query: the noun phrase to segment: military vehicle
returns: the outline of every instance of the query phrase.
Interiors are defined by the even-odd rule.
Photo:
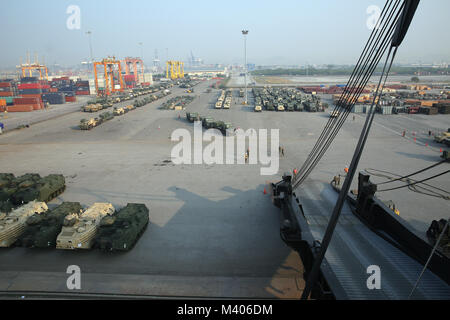
[[[90,118],[89,120],[85,119],[81,119],[80,122],[79,126],[80,130],[90,130],[95,127],[99,125],[99,122],[98,118]]]
[[[262,112],[262,109],[261,105],[256,105],[254,109],[255,112]]]
[[[26,221],[26,226],[25,230],[18,240],[19,244],[26,247],[34,247],[43,248],[56,246],[56,240],[58,235],[61,231],[65,217],[68,215],[73,214],[77,215],[82,212],[82,206],[77,202],[64,202],[54,209],[40,214],[35,214],[29,217]]]
[[[95,241],[95,247],[108,251],[127,251],[133,248],[135,244],[144,231],[148,224],[149,220],[149,209],[143,204],[128,203],[127,206],[110,216],[102,217]]]
[[[439,143],[443,143],[446,138],[450,139],[450,127],[447,132],[443,132],[441,135],[437,135],[434,137],[434,141]]]
[[[339,113],[339,111],[337,110],[334,111],[330,113],[330,118],[334,118],[338,117]]]
[[[14,208],[24,203],[20,202],[15,202],[12,197],[15,193],[28,188],[36,184],[41,178],[39,174],[31,174],[29,173],[12,179],[11,174],[5,174],[3,184],[5,185],[0,190],[0,211],[5,212],[10,212]]]
[[[82,111],[86,112],[90,112],[90,113],[99,111],[103,109],[103,108],[102,104],[98,103],[96,104],[90,104],[82,108]]]
[[[57,238],[56,243],[56,249],[89,249],[93,244],[101,219],[108,215],[112,215],[114,212],[114,207],[109,203],[95,203],[80,215],[72,214],[66,216],[64,220],[62,229]]]
[[[132,110],[136,109],[136,107],[132,105],[128,105],[124,107],[126,108],[125,109],[128,113],[128,111],[132,111]]]
[[[215,105],[215,109],[221,109],[222,107],[222,105],[223,101],[221,100],[219,101],[217,101]]]
[[[44,202],[32,201],[14,210],[10,213],[0,213],[0,247],[8,247],[15,243],[25,230],[26,225],[26,220],[35,213],[39,214],[48,210],[47,206]]]
[[[114,116],[117,116],[125,114],[125,109],[123,107],[117,108],[118,107],[114,107],[113,112]]]
[[[239,91],[239,97],[244,97],[244,91],[245,90],[241,89]]]
[[[110,120],[114,118],[114,115],[110,112],[103,112],[105,113],[101,113],[99,116],[102,122],[102,123],[106,121]]]
[[[277,111],[285,111],[284,105],[280,104],[278,104],[277,109]]]
[[[438,250],[448,257],[450,257],[450,227],[447,227],[444,233],[443,232],[447,222],[448,221],[444,219],[440,219],[439,221],[433,220],[430,226],[427,231],[427,236],[434,247],[442,233],[442,236],[438,245]]]
[[[60,194],[65,191],[65,179],[63,175],[57,174],[51,174],[43,178],[42,178],[35,183],[26,188],[22,188],[16,192],[11,196],[11,200],[13,204],[17,205],[35,200],[49,202]]]
[[[202,123],[203,127],[205,127],[207,129],[212,127],[214,120],[214,119],[210,117],[206,117],[202,119]]]
[[[189,122],[193,122],[201,120],[200,119],[200,118],[198,114],[199,113],[191,112],[187,112],[186,115],[186,117]]]

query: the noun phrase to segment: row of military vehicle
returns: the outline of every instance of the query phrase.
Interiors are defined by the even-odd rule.
[[[137,108],[144,106],[171,93],[163,92],[161,94],[148,96],[140,100],[136,99],[133,105],[128,105],[124,107],[114,107],[112,112],[105,112],[101,114],[97,117],[88,119],[81,119],[79,125],[80,130],[89,130],[100,125],[105,122],[110,120],[114,118],[114,116],[119,116],[124,114]]]
[[[13,209],[25,203],[35,200],[48,202],[62,193],[65,189],[65,179],[63,175],[55,174],[51,174],[45,177],[41,177],[39,174],[29,173],[16,177],[11,173],[0,173],[0,212],[9,212]]]
[[[297,111],[320,112],[324,112],[326,104],[321,103],[320,97],[316,95],[306,95],[295,89],[291,88],[253,88],[252,91],[255,101],[255,105],[254,112],[260,112],[264,109],[268,111]]]
[[[172,98],[168,100],[160,106],[160,109],[171,110],[182,110],[190,103],[196,98],[193,96],[183,95],[185,96],[177,96]]]
[[[112,107],[114,103],[118,103],[130,100],[137,96],[149,94],[155,91],[160,91],[155,88],[152,89],[137,89],[142,91],[138,91],[137,93],[108,98],[102,97],[97,97],[96,99],[88,101],[87,105],[82,107],[80,111],[87,112],[95,112]],[[149,103],[155,101],[170,94],[170,90],[166,89],[156,94],[153,94],[149,96],[143,99]],[[134,103],[136,104],[137,99]]]
[[[49,210],[45,202],[32,201],[8,213],[0,213],[0,247],[18,246],[44,248],[53,247],[60,249],[89,249],[95,247],[108,251],[128,251],[133,247],[149,223],[149,209],[143,204],[128,204],[117,212],[111,203],[95,203],[84,211],[79,202],[64,202],[53,210]]]
[[[232,91],[229,89],[225,90],[222,90],[220,95],[215,105],[215,109],[230,109],[232,100]]]
[[[187,112],[186,115],[187,120],[192,123],[196,121],[200,121],[202,122],[202,126],[206,129],[210,129],[212,128],[217,129],[223,133],[221,134],[226,134],[227,130],[229,130],[232,128],[232,124],[229,122],[222,121],[218,120],[215,120],[211,117],[206,116],[206,117],[201,116],[197,113],[193,112]]]

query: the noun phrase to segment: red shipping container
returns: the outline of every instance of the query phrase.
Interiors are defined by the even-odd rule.
[[[17,105],[12,106],[9,106],[6,108],[8,112],[28,112],[33,111],[33,106],[31,105]]]
[[[39,104],[41,103],[41,99],[39,98],[27,98],[21,97],[23,98],[17,98],[13,99],[14,106],[15,105],[22,105],[35,104]]]
[[[49,92],[56,93],[54,92],[58,92],[58,89],[56,88],[49,88]]]
[[[25,89],[41,89],[42,87],[40,83],[25,83],[27,84],[22,84],[18,85],[18,89],[20,90]]]
[[[11,87],[12,87],[12,84],[9,82],[0,82],[0,88]]]
[[[0,91],[0,97],[7,97],[14,96],[13,92],[11,91]]]
[[[75,96],[73,97],[66,96],[65,99],[66,102],[76,102],[76,97]]]
[[[90,95],[90,92],[88,91],[76,91],[76,95]]]
[[[43,109],[43,106],[40,104],[34,104],[33,106],[32,104],[33,110],[39,110]]]

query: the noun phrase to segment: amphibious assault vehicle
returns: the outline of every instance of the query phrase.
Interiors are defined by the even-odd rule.
[[[149,221],[149,209],[143,204],[128,203],[129,204],[111,216],[106,216],[102,218],[95,242],[95,246],[103,250],[112,251],[129,251],[135,244],[144,231]]]
[[[107,215],[110,215],[114,213],[114,207],[109,203],[95,203],[80,215],[74,214],[67,215],[64,220],[62,229],[56,240],[56,248],[61,249],[90,249],[93,245],[100,221]]]
[[[35,214],[39,214],[48,210],[47,206],[44,202],[32,201],[14,210],[8,214],[4,213],[0,213],[0,247],[8,247],[15,243],[25,230],[26,224],[27,219],[31,216]]]

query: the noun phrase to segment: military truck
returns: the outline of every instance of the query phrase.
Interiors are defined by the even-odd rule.
[[[26,188],[22,188],[13,194],[11,196],[11,202],[16,205],[29,202],[35,200],[49,202],[60,194],[65,191],[65,179],[63,175],[57,174],[51,174],[43,178],[42,178],[35,183]]]
[[[8,247],[15,243],[25,230],[26,224],[27,219],[35,213],[39,214],[48,210],[47,206],[44,202],[32,201],[14,210],[10,213],[0,213],[0,247]]]
[[[77,202],[64,202],[54,209],[40,214],[35,214],[29,217],[26,221],[26,227],[23,233],[20,237],[17,242],[24,247],[35,247],[39,248],[54,247],[56,246],[56,240],[58,235],[61,231],[65,217],[70,214],[79,215],[82,211],[82,206]]]
[[[79,126],[80,130],[90,130],[95,127],[99,125],[99,119],[97,118],[90,118],[89,120],[85,119],[81,119],[80,122]]]
[[[94,243],[94,241],[101,219],[108,215],[112,215],[114,212],[114,207],[109,203],[95,203],[80,215],[72,214],[66,216],[64,220],[62,229],[56,240],[56,249],[66,249],[70,250],[77,249],[90,249]]]
[[[203,127],[207,129],[212,128],[214,123],[214,119],[210,117],[207,117],[202,120]]]
[[[127,251],[133,248],[147,226],[149,221],[149,211],[145,204],[128,203],[127,206],[110,216],[106,216],[102,218],[95,241],[95,246],[106,251]]]
[[[200,118],[198,114],[199,113],[191,112],[187,112],[186,115],[186,117],[189,122],[193,122],[201,120],[200,119]]]
[[[223,102],[221,99],[220,101],[218,100],[215,105],[215,109],[221,109],[222,107]]]

